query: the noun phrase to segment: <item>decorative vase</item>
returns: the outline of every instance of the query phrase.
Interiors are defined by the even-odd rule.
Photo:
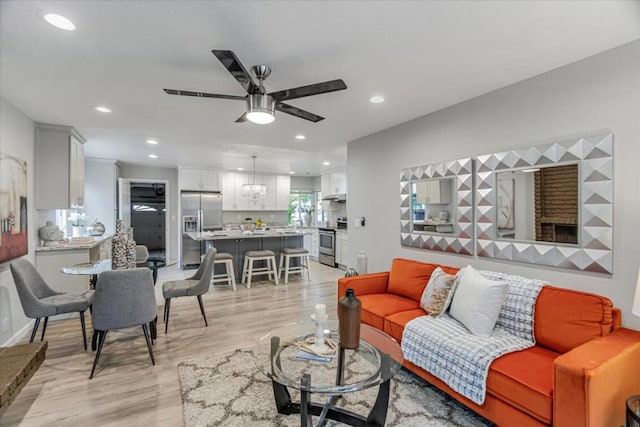
[[[136,268],[136,243],[133,237],[133,228],[129,227],[127,230],[127,260],[128,268]]]
[[[355,297],[354,289],[348,288],[344,297],[339,300],[338,305],[338,314],[339,326],[340,344],[343,348],[350,349],[356,349],[359,347],[360,335],[361,303],[359,299]]]
[[[39,230],[39,237],[43,242],[43,246],[54,246],[60,243],[60,241],[64,239],[64,233],[60,230],[58,226],[51,221],[47,221],[45,226],[41,227]]]
[[[129,268],[127,257],[128,258],[127,234],[122,220],[117,220],[115,233],[112,239],[112,269],[116,270]]]
[[[84,236],[85,232],[85,227],[81,226],[72,226],[72,237],[80,237]]]

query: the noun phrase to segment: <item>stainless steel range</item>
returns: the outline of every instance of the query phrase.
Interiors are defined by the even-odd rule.
[[[336,268],[335,259],[335,229],[325,228],[319,228],[319,262],[321,263]]]

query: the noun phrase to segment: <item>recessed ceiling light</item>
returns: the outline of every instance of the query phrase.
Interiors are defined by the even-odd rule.
[[[238,171],[242,171],[245,169],[242,167],[238,167],[237,169]]]
[[[95,109],[96,110],[102,113],[111,113],[112,111],[111,109],[105,106],[96,106]]]
[[[301,134],[297,134],[295,138],[299,140],[305,140],[306,138],[306,136]]]
[[[379,95],[375,95],[370,98],[370,102],[373,103],[381,103],[385,100],[383,96]]]
[[[148,157],[152,159],[157,159],[158,157],[157,155],[153,154],[149,154]]]
[[[324,161],[323,164],[325,166],[329,166],[330,164],[330,162],[326,161]]]
[[[290,171],[289,174],[295,174],[295,171]]]
[[[44,15],[44,18],[48,23],[57,28],[68,31],[75,31],[76,27],[71,20],[63,16],[51,13]]]
[[[157,140],[149,139],[145,142],[149,143],[147,144],[156,145],[158,144],[158,141]]]

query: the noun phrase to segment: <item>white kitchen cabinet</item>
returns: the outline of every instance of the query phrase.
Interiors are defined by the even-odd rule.
[[[451,186],[451,179],[441,179],[437,180],[421,181],[416,182],[416,198],[418,203],[425,204],[446,204],[450,202]]]
[[[115,234],[115,224],[117,217],[117,191],[118,179],[121,174],[120,167],[116,160],[92,158],[86,158],[86,163],[85,184],[86,194],[84,204],[84,211],[91,221],[97,220],[105,225],[105,234]]]
[[[222,180],[222,200],[223,210],[237,210],[238,208],[236,194],[236,173],[229,171],[224,171],[221,176]]]
[[[348,266],[348,237],[347,232],[341,231],[336,231],[336,262],[339,266],[346,267]]]
[[[310,234],[305,234],[303,237],[303,245],[304,249],[305,249],[311,253],[312,249],[312,235]]]
[[[220,170],[188,167],[181,167],[179,169],[179,185],[181,190],[202,191],[221,191],[220,174]]]
[[[36,209],[71,209],[83,207],[84,202],[84,146],[85,140],[72,128],[68,126],[53,125],[37,123],[35,127],[36,131],[35,175],[36,203]]]
[[[311,236],[311,247],[310,254],[311,258],[317,261],[319,258],[319,233],[318,229],[314,229]]]
[[[347,186],[346,171],[336,171],[332,172],[328,172],[321,175],[321,192],[323,196],[331,194],[342,194],[347,192]]]
[[[290,176],[285,176],[279,175],[275,177],[275,210],[284,210],[288,211],[290,205],[291,195],[290,197],[291,189],[291,180]]]
[[[252,173],[247,173],[228,171],[224,171],[222,175],[223,210],[232,211],[267,211],[288,210],[290,197],[290,176],[262,175],[255,175],[255,182],[259,184],[264,184],[266,188],[266,193],[264,197],[252,198],[243,194],[243,184],[254,183],[254,177]]]

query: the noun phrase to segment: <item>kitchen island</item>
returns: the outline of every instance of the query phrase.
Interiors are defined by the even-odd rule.
[[[278,230],[268,230],[264,232],[256,232],[249,234],[244,234],[240,231],[191,232],[186,234],[192,239],[205,242],[205,248],[215,247],[219,253],[223,251],[232,255],[236,278],[239,282],[241,281],[244,256],[247,251],[271,250],[275,253],[277,261],[283,248],[303,248],[303,238],[305,234],[310,234],[310,231],[296,230],[276,231]],[[219,274],[224,272],[224,266],[217,264],[215,274]],[[292,260],[292,265],[296,260]]]

